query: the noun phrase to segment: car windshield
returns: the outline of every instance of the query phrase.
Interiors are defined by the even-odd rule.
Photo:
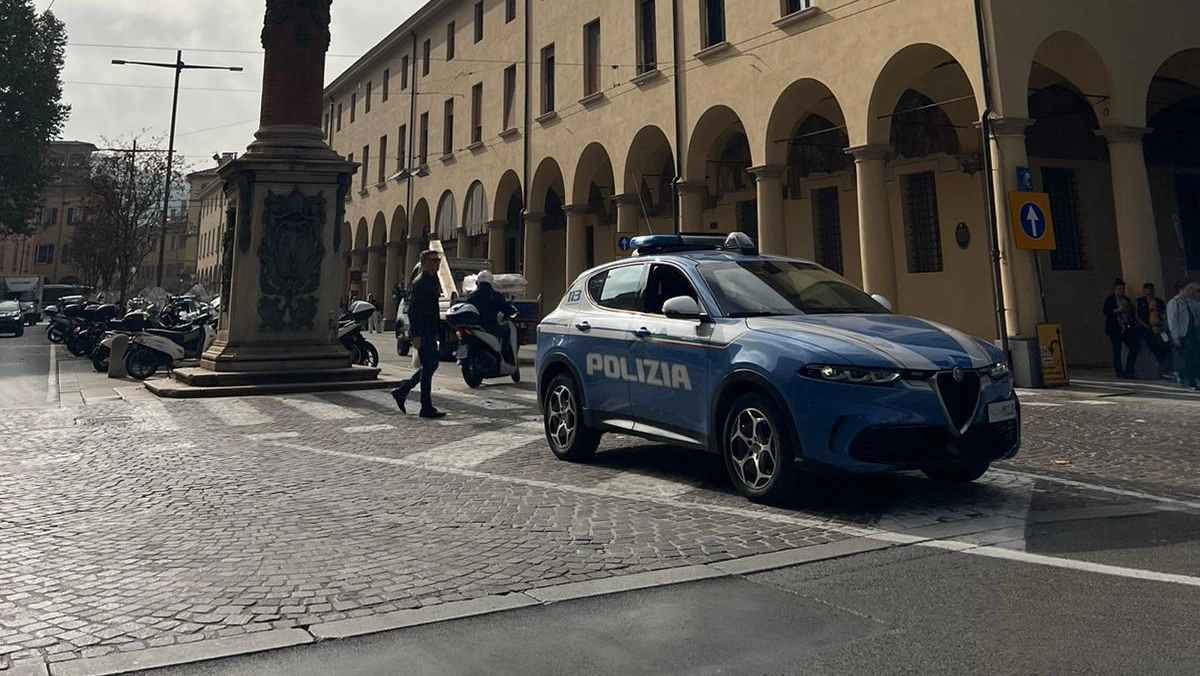
[[[5,300],[6,301],[0,301],[0,314],[5,314],[19,311],[20,307],[18,302]]]
[[[758,260],[710,263],[699,266],[701,273],[714,296],[723,315],[729,317],[744,317],[807,314],[884,314],[889,312],[869,296],[838,275],[815,264],[798,261]]]

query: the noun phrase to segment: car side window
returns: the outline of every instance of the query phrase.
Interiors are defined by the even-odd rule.
[[[588,293],[593,302],[603,307],[617,310],[638,311],[638,299],[643,269],[643,265],[631,265],[611,269],[594,276],[588,282]]]
[[[644,294],[644,311],[653,314],[663,314],[663,306],[666,301],[672,298],[682,296],[688,297],[699,302],[699,297],[693,285],[684,273],[676,267],[663,264],[654,264],[651,269]]]

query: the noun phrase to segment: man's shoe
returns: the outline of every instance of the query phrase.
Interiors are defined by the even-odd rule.
[[[401,386],[391,391],[391,394],[401,412],[406,414],[406,399],[412,388],[405,386]]]
[[[431,419],[440,419],[446,417],[446,413],[439,410],[435,409],[430,411],[422,411],[418,414],[420,418]]]

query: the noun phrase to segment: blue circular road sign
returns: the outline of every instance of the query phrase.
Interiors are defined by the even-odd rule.
[[[627,236],[622,236],[618,241],[618,246],[619,250],[623,252],[627,252],[631,250],[632,246],[632,242],[631,237]]]
[[[1020,221],[1022,229],[1025,235],[1033,240],[1039,240],[1047,233],[1046,218],[1044,212],[1036,203],[1028,202],[1022,206],[1020,213]]]

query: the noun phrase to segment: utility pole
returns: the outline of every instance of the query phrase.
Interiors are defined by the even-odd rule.
[[[217,66],[186,64],[182,60],[182,50],[177,50],[176,62],[172,63],[134,61],[116,59],[112,60],[113,65],[139,65],[155,67],[171,68],[175,70],[167,165],[164,192],[164,198],[160,227],[158,264],[156,271],[156,286],[162,288],[167,224],[172,179],[173,159],[180,77],[182,71],[191,69],[208,70],[225,70],[239,73],[243,68],[239,66]]]

